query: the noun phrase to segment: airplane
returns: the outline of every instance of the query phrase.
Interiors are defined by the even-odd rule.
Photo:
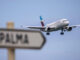
[[[50,32],[61,30],[61,33],[59,34],[64,35],[64,32],[67,31],[72,31],[72,29],[77,27],[80,26],[80,25],[77,25],[69,26],[69,21],[66,19],[60,19],[59,21],[53,22],[49,24],[48,23],[45,27],[44,22],[42,16],[40,16],[41,24],[43,26],[29,26],[26,28],[35,29],[39,29],[41,31],[46,32],[46,35],[50,35]]]

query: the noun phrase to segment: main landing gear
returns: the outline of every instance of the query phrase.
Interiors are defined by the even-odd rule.
[[[59,34],[64,35],[64,30],[62,28],[62,32]]]
[[[47,31],[46,35],[50,35],[49,31],[48,33]]]
[[[64,32],[59,33],[62,35],[64,35]]]

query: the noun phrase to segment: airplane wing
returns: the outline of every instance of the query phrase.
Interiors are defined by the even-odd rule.
[[[36,29],[45,29],[46,27],[34,26],[27,26],[27,28]]]
[[[80,27],[80,25],[72,25],[74,26],[69,26],[73,28]]]

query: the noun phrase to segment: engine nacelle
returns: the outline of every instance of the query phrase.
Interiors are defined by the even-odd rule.
[[[50,28],[48,26],[47,30],[50,31]]]
[[[67,29],[68,31],[72,31],[72,27],[68,27]]]
[[[50,29],[49,27],[48,27],[44,30],[47,32],[48,31],[49,33]]]

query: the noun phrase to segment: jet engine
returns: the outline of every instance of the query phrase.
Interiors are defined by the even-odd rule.
[[[67,29],[68,31],[72,31],[72,27],[67,27]]]
[[[48,26],[47,30],[50,31],[50,28]]]
[[[48,32],[50,31],[50,27],[48,27],[44,30]]]

